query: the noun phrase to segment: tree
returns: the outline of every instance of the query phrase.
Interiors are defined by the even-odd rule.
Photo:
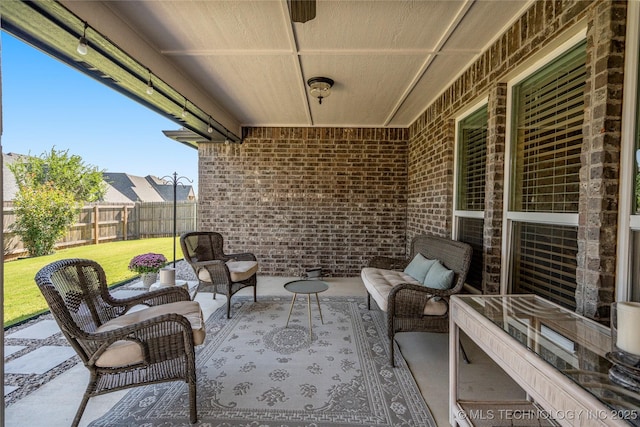
[[[17,218],[13,228],[20,238],[31,256],[39,256],[52,253],[56,241],[61,238],[75,219],[79,209],[84,203],[96,201],[103,197],[106,191],[106,186],[102,178],[102,172],[93,166],[86,165],[79,155],[69,155],[68,151],[58,151],[52,148],[50,152],[37,157],[27,157],[21,162],[17,162],[9,166],[15,177],[19,189],[14,204]]]
[[[104,196],[106,189],[102,176],[102,172],[97,167],[85,164],[81,157],[77,155],[70,155],[68,151],[57,151],[53,147],[49,153],[44,153],[38,157],[26,157],[24,161],[15,163],[9,166],[15,177],[20,190],[24,186],[30,187],[52,183],[59,189],[71,193],[75,201],[80,203],[93,202]]]
[[[76,203],[70,193],[62,191],[54,187],[51,183],[23,188],[17,194],[14,204],[16,217],[14,228],[31,256],[40,256],[52,253],[56,241],[62,237],[67,229],[73,222],[76,216]]]

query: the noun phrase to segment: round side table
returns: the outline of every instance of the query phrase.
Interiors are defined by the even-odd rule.
[[[310,341],[312,338],[312,331],[311,308],[310,310],[311,302],[311,294],[315,294],[317,304],[322,324],[324,324],[320,305],[318,295],[318,293],[326,291],[329,287],[327,283],[319,280],[297,280],[286,283],[284,287],[286,290],[294,294],[292,300],[286,325],[285,327],[288,327],[289,320],[291,315],[296,298],[298,294],[307,294],[307,300],[310,336]]]

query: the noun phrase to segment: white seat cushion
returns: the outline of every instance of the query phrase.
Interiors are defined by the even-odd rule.
[[[205,326],[202,312],[199,303],[194,301],[180,301],[141,309],[141,306],[136,306],[127,313],[109,321],[98,328],[95,332],[104,332],[114,330],[165,314],[174,313],[179,314],[187,318],[191,325],[193,332],[194,344],[199,345],[203,343],[205,336]],[[123,340],[114,342],[96,361],[96,366],[103,367],[112,367],[123,366],[143,362],[143,353],[140,345],[133,341]]]
[[[232,282],[240,282],[245,280],[256,274],[258,267],[257,261],[228,261],[226,264],[229,270]],[[198,278],[202,281],[212,283],[211,277],[208,271],[204,267],[198,271]]]
[[[387,312],[387,301],[389,293],[393,287],[403,283],[408,283],[422,286],[424,285],[408,274],[402,271],[389,270],[370,267],[364,267],[361,272],[361,277],[366,288],[369,293],[377,303],[381,310]],[[444,315],[447,311],[447,304],[443,301],[437,301],[430,299],[424,307],[424,315]]]

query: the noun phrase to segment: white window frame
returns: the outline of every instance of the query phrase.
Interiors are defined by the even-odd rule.
[[[514,222],[521,222],[541,224],[551,224],[578,227],[578,213],[556,213],[522,212],[510,211],[510,198],[512,186],[511,177],[513,160],[512,145],[513,132],[512,125],[512,117],[514,112],[513,99],[514,87],[530,76],[537,72],[575,46],[586,40],[586,25],[579,25],[573,29],[573,34],[559,44],[551,51],[536,61],[510,80],[507,84],[506,134],[505,139],[505,160],[503,205],[502,256],[500,294],[508,294],[511,290],[510,284],[512,275],[511,266],[512,262],[513,234]]]
[[[635,179],[634,174],[634,167],[636,143],[635,139],[637,122],[638,94],[638,82],[640,71],[638,56],[640,48],[640,1],[629,1],[627,5],[627,26],[624,77],[624,88],[621,132],[620,187],[618,202],[619,211],[618,222],[616,289],[615,301],[626,301],[630,299],[632,284],[631,279],[632,251],[631,232],[640,230],[640,214],[632,214],[633,199]]]
[[[459,218],[471,218],[484,219],[484,210],[480,211],[475,211],[459,210],[455,208],[458,206],[458,184],[459,166],[458,162],[460,139],[460,122],[464,120],[484,106],[488,107],[488,97],[485,97],[475,103],[469,108],[465,109],[455,120],[455,133],[454,156],[454,173],[453,186],[454,190],[453,199],[453,211],[452,232],[451,236],[455,241],[458,237],[459,228],[458,221]]]
[[[458,205],[458,187],[459,165],[458,161],[459,157],[460,143],[460,123],[472,114],[476,112],[483,107],[488,109],[488,97],[484,97],[469,108],[465,109],[456,119],[455,124],[454,162],[454,178],[453,183],[454,187],[453,202],[453,212],[452,231],[451,238],[456,241],[459,237],[459,219],[464,218],[472,218],[484,220],[484,210],[480,211],[471,211],[455,209]],[[465,289],[471,293],[480,293],[483,292],[470,285],[465,284]]]

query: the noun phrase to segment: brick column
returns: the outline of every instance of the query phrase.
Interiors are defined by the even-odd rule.
[[[609,314],[609,305],[613,299],[615,280],[619,166],[625,31],[626,21],[626,2],[602,1],[591,13],[587,36],[587,77],[585,89],[585,110],[581,159],[578,239],[576,300],[578,313],[594,319],[606,319]]]
[[[485,196],[484,230],[483,234],[484,248],[483,294],[498,294],[500,290],[501,255],[502,239],[503,211],[504,177],[504,166],[506,123],[507,84],[499,83],[490,88],[488,98],[488,113],[486,175]]]

